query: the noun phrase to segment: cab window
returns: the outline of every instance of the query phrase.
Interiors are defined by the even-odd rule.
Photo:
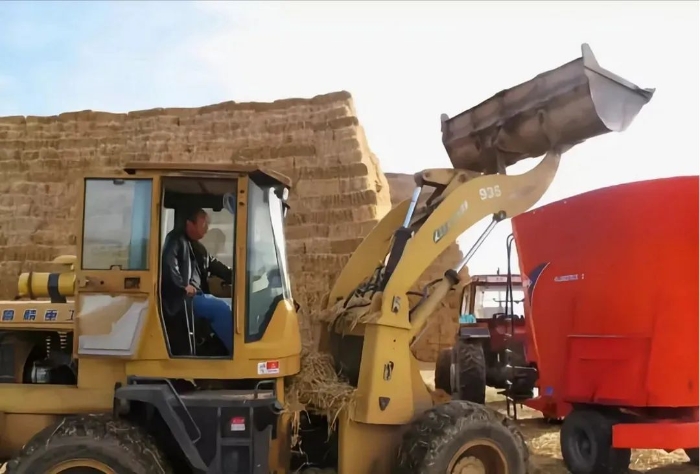
[[[261,339],[279,302],[285,299],[291,299],[291,293],[287,267],[287,261],[283,223],[284,219],[284,209],[282,200],[277,196],[275,188],[270,186],[261,186],[251,181],[249,189],[248,224],[248,246],[246,262],[247,292],[246,342],[253,342]]]
[[[82,261],[82,268],[86,270],[107,270],[116,268],[122,270],[148,270],[149,247],[151,215],[152,183],[151,179],[87,179],[85,183]]]
[[[507,298],[507,285],[482,285],[477,287],[475,297],[475,317],[481,319],[488,319],[497,314],[506,313],[506,308],[510,309],[510,304]],[[520,316],[524,314],[523,306],[524,294],[521,288],[514,287],[512,292],[513,298],[513,308],[514,314]]]

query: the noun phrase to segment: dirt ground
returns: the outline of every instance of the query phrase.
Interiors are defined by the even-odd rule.
[[[532,463],[532,474],[568,474],[568,470],[564,467],[559,446],[559,425],[545,423],[540,413],[527,408],[518,406],[518,425],[527,439],[530,448]],[[662,450],[633,450],[630,473],[667,474],[698,474],[698,468],[687,463],[688,459],[682,450],[668,453]],[[487,404],[505,414],[506,410],[505,399],[497,394],[495,390],[487,389]],[[434,373],[432,369],[432,364],[423,364],[421,374],[428,385],[434,386]]]

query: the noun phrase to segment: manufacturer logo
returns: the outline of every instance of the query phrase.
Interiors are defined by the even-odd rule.
[[[23,318],[24,321],[35,321],[36,319],[37,313],[36,309],[28,309],[24,311]]]
[[[14,309],[4,309],[2,313],[2,320],[3,322],[8,321],[13,321],[15,312]]]
[[[554,277],[554,281],[557,282],[575,281],[579,280],[579,276],[581,280],[582,280],[584,276],[583,274],[579,275],[580,274],[573,274],[569,275],[563,275]]]
[[[44,316],[44,321],[56,321],[58,313],[57,310],[51,309],[49,309],[45,311]]]
[[[434,243],[438,242],[449,232],[450,228],[454,225],[455,221],[459,219],[468,209],[468,203],[465,199],[462,203],[456,212],[443,224],[434,231],[433,235],[433,239]]]

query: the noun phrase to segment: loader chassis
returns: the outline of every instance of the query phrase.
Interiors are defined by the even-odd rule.
[[[283,225],[290,182],[285,177],[252,167],[212,164],[136,163],[119,173],[85,178],[76,256],[55,261],[71,268],[56,274],[21,274],[16,301],[0,303],[0,369],[0,449],[8,461],[6,474],[67,474],[74,468],[104,473],[206,473],[285,474],[307,467],[345,474],[459,473],[473,469],[491,474],[526,474],[528,449],[518,429],[495,410],[467,401],[436,402],[426,386],[410,347],[442,300],[460,283],[460,273],[496,223],[527,211],[539,201],[554,179],[562,154],[577,143],[610,131],[623,131],[652,95],[600,68],[587,45],[582,46],[582,57],[502,93],[453,118],[442,117],[443,142],[455,169],[430,169],[417,174],[414,196],[392,209],[360,244],[338,276],[323,307],[335,316],[321,335],[319,349],[332,355],[356,391],[334,419],[321,409],[298,412],[285,405],[285,383],[301,369],[301,341],[296,307],[290,291]],[[232,263],[230,285],[209,281],[212,295],[231,299],[232,334],[217,332],[196,318],[187,299],[173,311],[161,284],[161,253],[165,235],[181,221],[183,206],[208,209],[219,235],[220,251],[211,240],[206,247]],[[419,303],[410,308],[408,294],[421,274],[467,229],[490,215],[492,222],[463,259],[425,290]],[[545,155],[538,165],[523,175],[505,175],[505,167],[523,159]],[[292,413],[299,415],[298,438],[292,436]],[[427,189],[433,189],[427,200],[419,197]]]

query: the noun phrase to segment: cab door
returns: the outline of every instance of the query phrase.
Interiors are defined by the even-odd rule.
[[[83,196],[81,211],[82,223],[78,237],[76,308],[77,325],[76,350],[79,355],[134,357],[136,352],[154,294],[154,274],[152,270],[156,265],[153,236],[158,234],[153,224],[157,209],[159,178],[148,176],[108,176],[85,178],[82,184]]]

